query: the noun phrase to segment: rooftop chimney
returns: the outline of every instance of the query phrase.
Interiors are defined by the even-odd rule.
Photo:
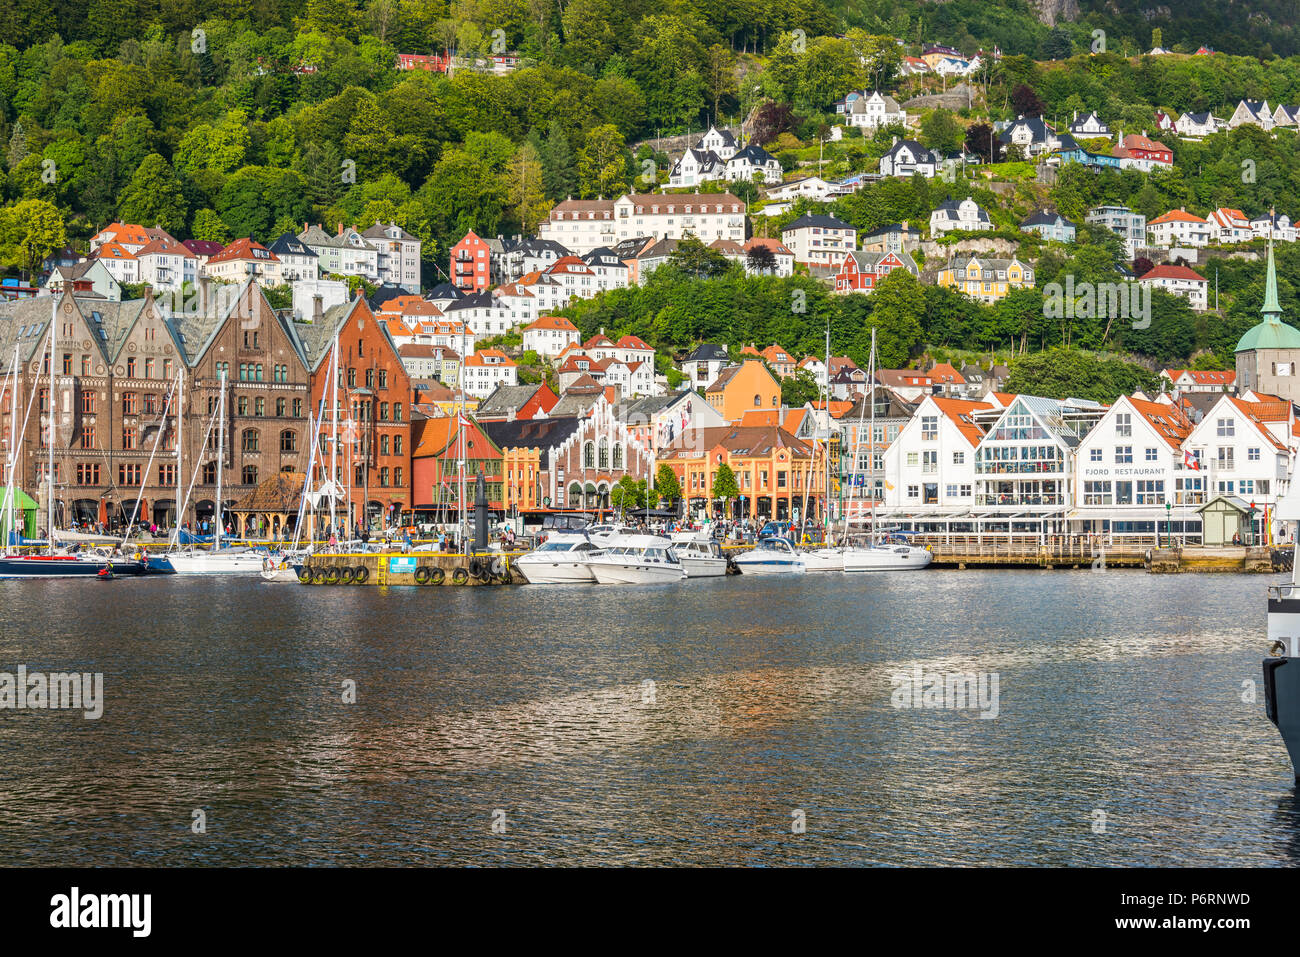
[[[313,321],[320,321],[323,317],[323,295],[318,293],[312,296],[313,302]]]

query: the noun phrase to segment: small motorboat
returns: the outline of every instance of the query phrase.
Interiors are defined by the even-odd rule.
[[[512,564],[512,568],[522,574],[529,584],[558,584],[591,583],[596,581],[589,567],[589,559],[599,551],[583,532],[554,532],[537,548],[517,558]]]
[[[736,557],[734,561],[742,574],[756,575],[754,574],[802,574],[807,572],[807,564],[802,553],[798,552],[787,538],[771,537],[759,540],[755,548]]]
[[[725,576],[729,562],[722,552],[719,544],[712,539],[692,535],[674,535],[672,549],[688,578]]]
[[[675,554],[670,540],[659,536],[638,534],[616,536],[608,547],[593,554],[588,561],[588,566],[596,581],[601,584],[648,584],[678,581],[686,577],[682,565]]]
[[[911,570],[924,568],[931,563],[933,556],[929,550],[902,540],[849,547],[844,550],[843,568],[844,572],[857,572]]]

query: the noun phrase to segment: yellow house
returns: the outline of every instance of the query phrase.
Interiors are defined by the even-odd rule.
[[[747,360],[739,364],[723,368],[715,381],[706,388],[705,400],[729,422],[738,422],[745,412],[755,409],[779,409],[781,391],[779,383],[760,360]]]
[[[1013,289],[1035,287],[1033,268],[1015,259],[994,259],[972,256],[951,260],[938,274],[938,285],[955,288],[962,293],[986,303],[995,302],[1003,298]]]

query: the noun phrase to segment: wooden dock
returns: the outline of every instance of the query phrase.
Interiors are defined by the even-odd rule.
[[[313,554],[304,562],[299,577],[300,583],[314,585],[403,585],[426,586],[471,586],[523,584],[523,577],[512,570],[511,563],[519,553],[486,552],[469,558],[458,553],[423,552],[391,553]]]
[[[1049,569],[1058,568],[1144,568],[1151,573],[1216,572],[1270,573],[1290,568],[1290,551],[1261,546],[1250,547],[1236,546],[1217,547],[1191,546],[1159,547],[1147,544],[1089,544],[1076,541],[1039,543],[1017,542],[963,542],[925,542],[934,557],[932,564],[960,569],[1007,566],[1031,566]]]

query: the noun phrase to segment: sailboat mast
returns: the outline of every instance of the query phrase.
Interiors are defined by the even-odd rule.
[[[223,529],[222,498],[223,471],[224,467],[225,402],[226,384],[225,378],[226,374],[224,368],[219,372],[219,386],[218,405],[219,409],[218,432],[217,489],[217,496],[215,512],[215,523],[213,552],[219,551],[221,544],[221,537]]]
[[[829,481],[830,477],[830,446],[831,414],[829,409],[830,395],[829,385],[831,352],[830,345],[830,328],[828,319],[826,330],[826,357],[823,377],[824,387],[823,391],[825,420],[827,433],[824,451],[824,482],[821,499],[823,524],[826,532],[825,537],[829,537],[830,527],[829,497],[830,493]],[[814,454],[817,442],[814,438]]]
[[[330,523],[331,535],[336,525],[336,505],[337,469],[339,411],[338,404],[339,381],[338,360],[339,342],[337,330],[336,331],[331,362],[330,381],[333,389],[332,412],[331,460],[330,469]]]
[[[176,464],[175,468],[176,488],[175,513],[175,532],[173,545],[179,545],[182,515],[182,500],[181,496],[182,480],[182,455],[184,379],[184,369],[178,362],[178,381],[177,420],[175,437],[176,447]]]
[[[869,466],[868,479],[870,483],[874,478],[874,433],[875,405],[874,398],[875,390],[874,378],[876,355],[876,329],[873,325],[872,330],[871,350],[869,358],[868,399],[871,406],[870,424],[868,436],[868,460]],[[874,486],[872,486],[869,506],[871,518],[871,545],[876,545],[876,529],[874,517]]]
[[[52,555],[54,548],[54,446],[55,435],[54,420],[54,412],[57,400],[54,373],[54,360],[57,313],[57,299],[52,304],[48,355],[49,369],[49,403],[47,413],[47,439],[48,445],[47,488],[48,537],[47,550]]]
[[[14,535],[15,506],[14,475],[16,456],[16,396],[18,380],[19,348],[16,342],[15,347],[11,381],[7,379],[10,400],[9,445],[6,466],[6,494],[5,505],[7,512],[5,551],[8,551],[10,537]]]

